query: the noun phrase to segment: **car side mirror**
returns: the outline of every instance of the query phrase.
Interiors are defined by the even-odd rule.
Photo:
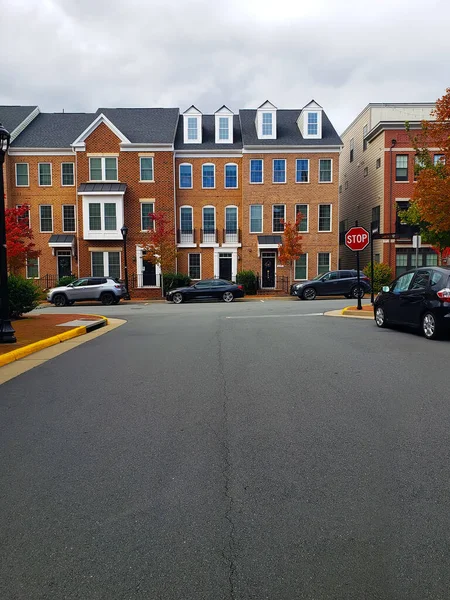
[[[383,286],[382,289],[382,291],[386,293],[390,291],[390,290],[389,286]]]
[[[197,284],[195,284],[191,287],[196,288],[197,288]]]
[[[73,286],[74,288],[73,283],[70,283],[66,286],[69,287],[73,288]]]

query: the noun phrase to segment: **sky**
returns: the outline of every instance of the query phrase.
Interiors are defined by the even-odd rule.
[[[268,99],[279,108],[301,108],[314,98],[323,108],[340,134],[369,102],[431,102],[443,95],[450,84],[450,0],[444,0],[277,0],[34,0],[0,0],[0,42],[2,46],[0,65],[0,105],[38,105],[43,112],[91,112],[100,107],[135,106],[158,107],[179,107],[183,112],[193,103],[204,113],[212,113],[224,104],[236,112],[241,108],[255,108]]]

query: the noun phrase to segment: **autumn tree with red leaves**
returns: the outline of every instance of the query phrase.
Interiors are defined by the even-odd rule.
[[[24,267],[26,263],[27,258],[37,258],[41,252],[35,249],[32,230],[29,226],[29,205],[23,205],[18,208],[5,208],[6,243],[9,269],[14,272]]]
[[[303,252],[302,247],[302,237],[299,232],[299,226],[303,217],[302,213],[298,213],[294,223],[282,221],[284,228],[283,238],[282,242],[278,247],[278,260],[281,265],[289,267],[289,278],[291,278],[293,265]]]
[[[143,244],[143,258],[160,267],[163,275],[174,270],[177,253],[177,248],[175,240],[175,232],[165,212],[161,211],[148,214],[154,225],[154,229],[148,232],[148,236]]]

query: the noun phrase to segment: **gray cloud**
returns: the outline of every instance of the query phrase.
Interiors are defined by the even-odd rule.
[[[407,102],[436,100],[449,85],[450,39],[447,33],[450,11],[450,4],[441,0],[429,1],[425,8],[420,0],[375,1],[359,0],[317,0],[313,3],[299,0],[215,0],[129,0],[125,3],[107,0],[0,0],[4,57],[0,64],[0,104],[37,104],[44,110],[93,111],[99,106],[178,106],[183,109],[194,103],[204,112],[213,111],[224,103],[234,110],[258,105],[268,98],[279,107],[301,107],[313,97],[324,107],[338,130],[342,131],[368,102],[392,101]]]

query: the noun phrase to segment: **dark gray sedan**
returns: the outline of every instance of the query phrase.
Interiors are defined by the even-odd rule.
[[[169,291],[166,296],[166,299],[176,304],[180,304],[185,301],[214,298],[222,300],[227,303],[231,302],[236,298],[242,298],[245,294],[243,285],[233,283],[222,279],[210,279],[208,280],[202,280],[188,287],[177,288]]]

